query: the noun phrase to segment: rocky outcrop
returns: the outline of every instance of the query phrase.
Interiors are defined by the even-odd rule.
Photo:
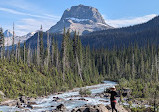
[[[16,106],[17,105],[17,101],[15,100],[7,100],[2,102],[1,101],[0,106]]]
[[[112,28],[112,27],[105,23],[105,21],[102,16],[96,8],[88,6],[80,5],[76,6],[72,6],[71,9],[69,9],[65,10],[59,22],[57,22],[57,24],[53,26],[49,29],[49,32],[56,33],[62,33],[65,26],[66,29],[70,29],[70,32],[77,31],[78,31],[80,35],[83,34],[85,34],[91,32],[100,30],[104,30]]]
[[[104,106],[106,105],[100,104],[96,105],[86,105],[79,107],[77,107],[70,112],[112,112],[111,107],[110,105]],[[117,104],[116,107],[118,111],[119,112],[132,112],[130,110],[125,108],[121,105]]]
[[[95,105],[87,105],[87,104],[83,106],[77,107],[71,110],[67,110],[65,106],[62,104],[61,104],[57,106],[56,109],[48,111],[43,111],[46,112],[112,112],[111,107],[110,105],[104,106],[106,105],[101,104]],[[132,112],[130,110],[125,108],[121,105],[118,105],[117,103],[116,107],[118,111],[119,112]]]
[[[102,104],[98,104],[100,105],[87,105],[80,107],[78,107],[72,110],[71,112],[109,112],[107,108]]]
[[[19,108],[23,108],[27,107],[32,109],[35,108],[31,105],[36,105],[35,99],[34,98],[24,97],[26,96],[22,96],[16,100],[7,100],[3,102],[0,103],[0,105],[7,106],[11,106],[9,107],[14,106],[15,106]]]
[[[117,102],[116,106],[116,110],[117,108],[118,112],[131,112],[131,110],[127,108],[124,108],[123,105],[119,105]],[[111,107],[112,106],[108,105],[106,107],[109,111],[107,112],[112,112]]]

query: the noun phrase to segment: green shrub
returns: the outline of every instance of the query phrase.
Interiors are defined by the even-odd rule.
[[[79,91],[79,94],[82,95],[91,95],[91,91],[89,89],[83,88],[82,90],[82,87]]]

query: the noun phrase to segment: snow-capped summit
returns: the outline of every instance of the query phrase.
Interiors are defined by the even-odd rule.
[[[13,32],[9,31],[11,30],[6,30],[4,33],[4,37],[12,37],[13,36]]]
[[[36,32],[31,32],[23,36],[15,36],[14,40],[14,44],[17,44],[20,40],[20,43],[23,43],[28,39],[33,36]],[[5,46],[11,46],[12,45],[13,33],[9,32],[9,30],[7,30],[4,32],[5,42]]]
[[[62,33],[65,26],[66,30],[69,29],[70,29],[70,32],[75,31],[79,32],[80,35],[83,34],[95,31],[110,29],[112,28],[112,27],[105,23],[105,21],[102,16],[96,8],[89,6],[80,5],[76,6],[72,6],[71,9],[66,9],[63,14],[59,22],[57,22],[57,24],[53,26],[49,29],[49,32],[54,33]]]

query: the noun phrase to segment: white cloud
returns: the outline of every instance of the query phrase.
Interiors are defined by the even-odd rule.
[[[25,15],[25,13],[19,12],[15,10],[7,8],[4,8],[0,7],[0,11],[4,11],[9,13],[21,15]]]
[[[37,7],[30,2],[29,4],[28,0],[2,0],[4,1],[0,3],[1,6],[5,6],[14,7],[22,9],[29,10],[30,9],[31,10],[35,7]]]
[[[132,25],[139,24],[146,22],[150,20],[156,16],[158,15],[155,14],[150,14],[152,15],[148,15],[141,17],[127,18],[113,20],[111,19],[105,19],[106,23],[110,25],[111,26],[115,27],[115,28],[128,26]]]
[[[0,12],[4,12],[8,15],[12,14],[16,15],[14,16],[19,18],[15,20],[14,19],[15,27],[15,32],[17,36],[25,35],[30,32],[36,31],[36,30],[40,29],[40,26],[43,25],[43,30],[45,31],[47,30],[57,22],[60,18],[61,17],[52,14],[48,14],[50,13],[43,9],[43,8],[38,6],[37,4],[33,4],[33,3],[26,0],[4,0],[3,5],[1,2],[0,5]],[[3,27],[5,30],[8,29],[12,30],[12,24],[3,24]]]
[[[40,29],[41,24],[43,27],[43,31],[46,31],[47,30],[57,22],[52,20],[48,19],[50,20],[46,19],[38,19],[26,18],[28,19],[23,19],[16,23],[15,24],[15,33],[19,36],[25,35],[26,34],[30,32],[36,31],[36,30]]]
[[[39,18],[49,19],[53,19],[57,20],[60,18],[58,16],[50,15],[49,14],[39,15],[28,13],[22,12],[15,10],[7,8],[0,7],[0,11],[4,11],[10,13],[18,15],[29,16]]]
[[[19,15],[23,15],[24,17],[28,16],[26,17],[31,17],[33,18],[22,19],[15,22],[15,31],[16,35],[21,36],[27,34],[27,33],[35,31],[39,29],[41,24],[42,26],[43,24],[43,30],[45,31],[47,30],[52,26],[58,21],[60,17],[48,14],[41,15],[31,14],[23,12],[22,12],[15,10],[7,8],[4,8],[0,7],[0,11],[4,11],[12,14]],[[13,26],[12,25],[10,26],[4,26],[5,29],[9,29]]]

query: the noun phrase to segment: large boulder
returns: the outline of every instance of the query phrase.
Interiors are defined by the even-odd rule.
[[[25,96],[21,96],[19,99],[22,103],[27,104],[28,104],[27,98]]]
[[[22,102],[21,104],[20,100],[17,101],[17,106],[18,108],[22,108]]]
[[[52,110],[52,112],[69,112],[63,104],[61,104],[57,106],[55,110]]]

